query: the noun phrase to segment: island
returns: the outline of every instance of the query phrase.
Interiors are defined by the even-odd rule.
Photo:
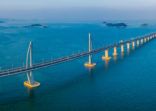
[[[146,23],[142,24],[141,23],[141,27],[147,27],[149,25]]]
[[[122,28],[126,28],[128,25],[125,23],[110,23],[104,22],[102,23],[109,27],[113,27]]]
[[[4,21],[0,21],[0,23],[4,23]]]
[[[40,24],[30,24],[32,25],[24,26],[26,28],[33,27],[46,28],[47,28],[47,26]]]

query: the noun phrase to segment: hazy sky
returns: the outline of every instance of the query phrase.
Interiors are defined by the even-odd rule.
[[[52,8],[69,7],[98,7],[115,8],[138,8],[151,7],[155,7],[156,3],[156,1],[154,0],[0,0],[0,8],[3,9],[33,9],[48,8]]]
[[[121,20],[128,19],[156,19],[155,10],[156,12],[156,0],[0,0],[0,17],[3,18],[12,18],[39,19],[51,19],[55,21],[60,21],[65,20],[70,21],[70,20],[74,21],[78,20],[83,21],[88,20],[93,21],[105,19],[112,19],[116,20],[121,19]]]

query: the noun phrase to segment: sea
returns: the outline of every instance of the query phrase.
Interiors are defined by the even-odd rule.
[[[152,40],[152,41],[134,48],[127,52],[126,45],[124,54],[121,54],[120,47],[117,48],[118,55],[116,59],[112,57],[113,49],[109,49],[109,54],[112,58],[109,62],[105,62],[101,58],[104,54],[104,52],[92,55],[92,61],[96,63],[96,67],[90,70],[84,67],[84,63],[88,61],[88,57],[79,58],[79,59],[33,71],[34,80],[41,83],[39,87],[32,89],[26,88],[23,84],[27,79],[26,73],[19,74],[5,77],[0,77],[0,111],[156,111],[156,40]],[[88,51],[88,33],[91,33],[93,48],[94,49],[100,48],[117,42],[136,38],[137,37],[141,37],[147,35],[156,31],[156,26],[153,22],[148,25],[143,27],[137,22],[125,22],[128,24],[128,28],[107,27],[102,22],[90,23],[58,23],[30,20],[13,20],[4,19],[4,23],[0,23],[0,70],[4,70],[9,68],[13,68],[26,65],[26,54],[30,40],[33,44],[32,50],[33,58],[33,63],[37,63],[62,57],[86,51]],[[32,24],[42,24],[42,26],[32,26]]]

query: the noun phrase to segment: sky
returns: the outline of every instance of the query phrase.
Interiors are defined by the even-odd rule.
[[[49,19],[55,21],[90,21],[111,20],[141,20],[139,19],[146,20],[152,20],[156,19],[155,10],[156,12],[156,0],[0,0],[0,18],[5,18],[26,19]]]

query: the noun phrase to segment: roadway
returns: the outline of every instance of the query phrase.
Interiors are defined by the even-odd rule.
[[[107,49],[108,49],[112,48],[116,46],[117,47],[121,46],[123,44],[130,43],[130,42],[139,40],[152,36],[154,36],[155,39],[156,36],[155,35],[156,33],[154,33],[143,37],[139,37],[134,39],[129,40],[120,42],[119,43],[115,43],[110,45],[108,45],[104,47],[96,49],[91,50],[93,51],[87,52],[89,51],[79,53],[77,54],[72,55],[64,57],[58,58],[59,59],[50,60],[45,62],[37,63],[33,64],[32,67],[28,67],[28,68],[22,66],[22,67],[13,68],[9,69],[1,70],[0,73],[0,77],[12,75],[23,73],[39,69],[51,66],[58,64],[59,64],[73,60],[78,59],[82,57],[89,56],[87,55],[99,53],[106,50]]]

